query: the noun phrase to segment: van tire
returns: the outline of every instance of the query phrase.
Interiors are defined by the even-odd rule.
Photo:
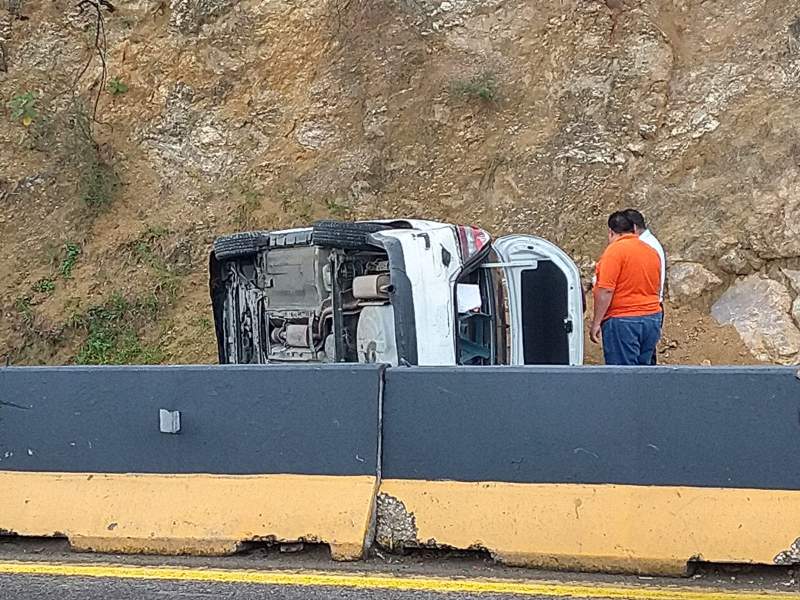
[[[252,231],[250,232],[241,232],[220,237],[213,241],[213,250],[217,260],[225,260],[254,254],[268,247],[269,245],[270,231]]]
[[[314,222],[313,229],[313,244],[323,247],[357,250],[374,249],[375,245],[370,242],[371,234],[392,228],[390,225],[378,223],[356,222],[347,222],[328,220]]]

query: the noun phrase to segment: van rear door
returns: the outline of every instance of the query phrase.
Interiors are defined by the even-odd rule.
[[[510,363],[515,365],[530,364],[553,364],[580,365],[583,361],[583,292],[578,268],[572,259],[556,245],[539,237],[526,235],[513,235],[500,238],[492,244],[501,262],[483,266],[501,268],[506,276],[508,291],[508,309],[510,321]]]

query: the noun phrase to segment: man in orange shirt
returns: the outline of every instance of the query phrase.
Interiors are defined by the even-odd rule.
[[[608,220],[608,246],[596,265],[596,283],[594,287],[594,315],[590,330],[590,339],[597,344],[601,333],[605,362],[610,365],[650,365],[660,335],[661,321],[660,292],[661,262],[659,255],[653,248],[639,239],[634,230],[634,225],[622,211],[611,214]]]

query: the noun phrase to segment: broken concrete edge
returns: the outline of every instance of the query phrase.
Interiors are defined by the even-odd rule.
[[[133,554],[175,556],[182,555],[211,556],[225,556],[234,554],[242,548],[243,542],[236,540],[207,540],[164,538],[131,538],[107,537],[67,536],[71,549],[80,552],[89,552],[119,554]]]
[[[693,564],[704,562],[702,555],[694,555],[685,560],[669,560],[610,557],[581,557],[536,553],[507,553],[476,544],[464,549],[438,543],[435,539],[419,540],[413,513],[409,513],[402,502],[386,493],[375,499],[381,508],[377,515],[375,535],[372,543],[364,549],[355,544],[331,544],[310,535],[290,540],[271,535],[259,536],[246,540],[211,540],[152,538],[127,538],[71,536],[58,531],[46,537],[67,539],[72,550],[78,552],[175,556],[183,555],[204,556],[229,556],[240,552],[253,543],[265,543],[271,545],[325,544],[329,546],[332,559],[336,561],[356,561],[365,559],[369,548],[377,547],[395,555],[413,549],[429,549],[486,553],[497,563],[513,567],[601,573],[620,573],[656,576],[685,577],[691,574]],[[775,556],[774,565],[791,566],[800,564],[800,537],[786,549]],[[14,538],[25,537],[6,529],[1,529],[0,537]]]
[[[418,530],[414,513],[408,510],[404,503],[399,499],[387,493],[379,493],[376,504],[376,519],[377,523],[375,543],[378,547],[391,553],[401,553],[413,549],[430,549],[487,553],[495,558],[494,554],[487,548],[480,544],[474,544],[466,548],[462,548],[440,543],[432,538],[422,541],[418,536]]]
[[[210,540],[159,538],[127,538],[71,536],[57,535],[51,537],[66,537],[72,550],[79,552],[90,552],[114,554],[128,554],[174,556],[186,555],[199,556],[229,556],[237,554],[253,543],[264,543],[281,547],[285,545],[292,546],[306,544],[325,544],[329,547],[332,559],[336,561],[356,561],[364,558],[365,553],[362,547],[356,544],[326,542],[310,535],[291,539],[284,539],[273,536],[260,536],[246,540]]]
[[[576,556],[527,553],[519,554],[498,553],[490,552],[493,559],[502,564],[513,567],[519,567],[557,571],[574,571],[591,573],[628,574],[645,576],[684,577],[690,575],[692,570],[691,564],[697,561],[695,556],[687,560],[667,560],[630,557],[631,558],[597,556]]]
[[[381,492],[376,497],[376,520],[375,543],[381,548],[390,552],[403,551],[408,548],[422,547],[423,545],[418,538],[418,532],[414,514],[408,510],[403,502],[397,498],[389,494]]]
[[[381,549],[391,553],[400,553],[412,549],[428,549],[481,552],[487,554],[498,563],[514,567],[545,569],[557,571],[574,571],[641,574],[685,577],[691,572],[690,564],[702,559],[698,556],[692,556],[687,561],[645,560],[636,558],[622,559],[618,557],[579,557],[538,553],[509,553],[479,544],[473,544],[466,548],[461,548],[439,543],[435,539],[419,540],[415,514],[409,511],[403,502],[390,494],[380,493],[377,499],[377,526],[375,542]]]
[[[311,543],[328,544],[333,559],[347,561],[364,558],[366,532],[374,511],[372,504],[376,491],[376,477],[303,476],[224,477],[220,476],[106,475],[89,480],[86,474],[0,472],[5,483],[4,506],[0,522],[7,535],[66,538],[75,550],[129,554],[200,555],[230,555],[245,549],[248,543]],[[204,511],[198,522],[186,522],[186,516]],[[175,501],[168,504],[153,504],[165,496]]]
[[[800,564],[800,537],[798,537],[788,548],[775,556],[774,561],[775,565],[788,566]]]

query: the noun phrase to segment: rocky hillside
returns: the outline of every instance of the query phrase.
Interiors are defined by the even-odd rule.
[[[215,235],[233,230],[302,224],[319,217],[358,218],[406,215],[480,224],[495,233],[533,232],[558,242],[588,271],[604,243],[604,216],[615,207],[639,206],[671,255],[671,308],[663,357],[668,362],[796,362],[800,351],[800,131],[800,0],[448,0],[0,0],[0,93],[5,111],[0,122],[0,306],[0,353],[15,363],[213,362],[214,346],[205,276],[208,245]]]

